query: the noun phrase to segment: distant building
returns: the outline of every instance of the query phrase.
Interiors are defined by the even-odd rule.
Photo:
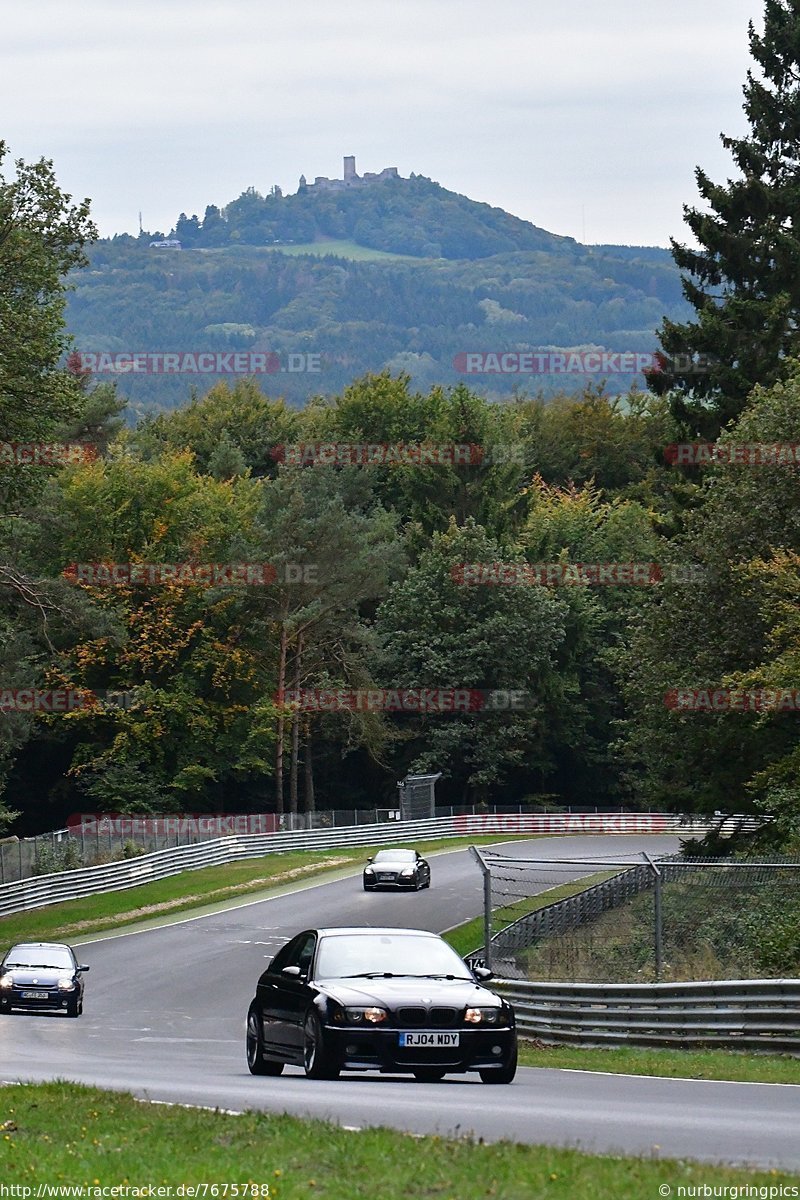
[[[150,248],[160,248],[180,249],[182,248],[180,240],[176,239],[164,239],[162,240],[151,241],[149,244]]]
[[[363,186],[390,178],[399,178],[397,166],[387,167],[377,173],[366,172],[362,177],[357,174],[355,156],[344,156],[343,161],[343,179],[332,179],[325,177],[315,177],[314,183],[308,183],[305,176],[301,174],[298,191],[318,190],[323,191],[341,191]]]

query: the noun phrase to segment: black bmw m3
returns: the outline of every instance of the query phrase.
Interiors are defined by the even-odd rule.
[[[413,1074],[419,1081],[436,1082],[449,1073],[477,1072],[484,1083],[510,1083],[516,1071],[517,1051],[514,1014],[511,1006],[481,983],[491,974],[480,968],[470,969],[451,947],[436,934],[420,930],[355,928],[303,930],[283,947],[261,976],[247,1016],[247,1064],[253,1075],[280,1075],[287,1063],[302,1066],[309,1078],[334,1079],[344,1070]]]

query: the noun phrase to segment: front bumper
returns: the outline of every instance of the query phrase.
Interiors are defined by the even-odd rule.
[[[398,876],[391,879],[380,879],[364,876],[364,887],[371,890],[386,889],[415,889],[418,885],[418,880],[416,876],[408,878],[402,878]]]
[[[16,1009],[28,1009],[44,1011],[59,1011],[66,1010],[70,1003],[80,999],[80,992],[76,987],[67,992],[58,989],[48,990],[45,997],[44,993],[45,989],[38,989],[43,993],[39,997],[33,998],[24,995],[23,992],[38,990],[33,988],[13,988],[0,990],[0,1012]]]
[[[439,1068],[450,1073],[460,1073],[492,1067],[503,1067],[510,1063],[516,1048],[516,1029],[509,1026],[479,1029],[436,1030],[431,1032],[458,1032],[460,1045],[453,1047],[400,1047],[398,1029],[343,1027],[326,1023],[324,1030],[326,1052],[342,1070],[376,1070],[395,1073],[411,1072],[420,1068]]]

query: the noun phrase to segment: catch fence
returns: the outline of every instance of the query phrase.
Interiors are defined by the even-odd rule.
[[[500,853],[472,850],[484,874],[484,959],[500,974],[510,979],[613,982],[671,979],[726,979],[780,976],[800,971],[800,860],[795,858],[747,859],[652,858],[640,854],[638,863],[600,856],[594,859],[524,860]]]

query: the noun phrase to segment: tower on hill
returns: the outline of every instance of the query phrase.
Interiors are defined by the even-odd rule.
[[[343,179],[332,179],[325,177],[315,177],[314,183],[307,183],[303,175],[300,180],[299,189],[304,190],[337,191],[366,185],[389,178],[399,178],[397,167],[387,167],[377,173],[367,172],[361,177],[357,174],[355,156],[343,156]]]

